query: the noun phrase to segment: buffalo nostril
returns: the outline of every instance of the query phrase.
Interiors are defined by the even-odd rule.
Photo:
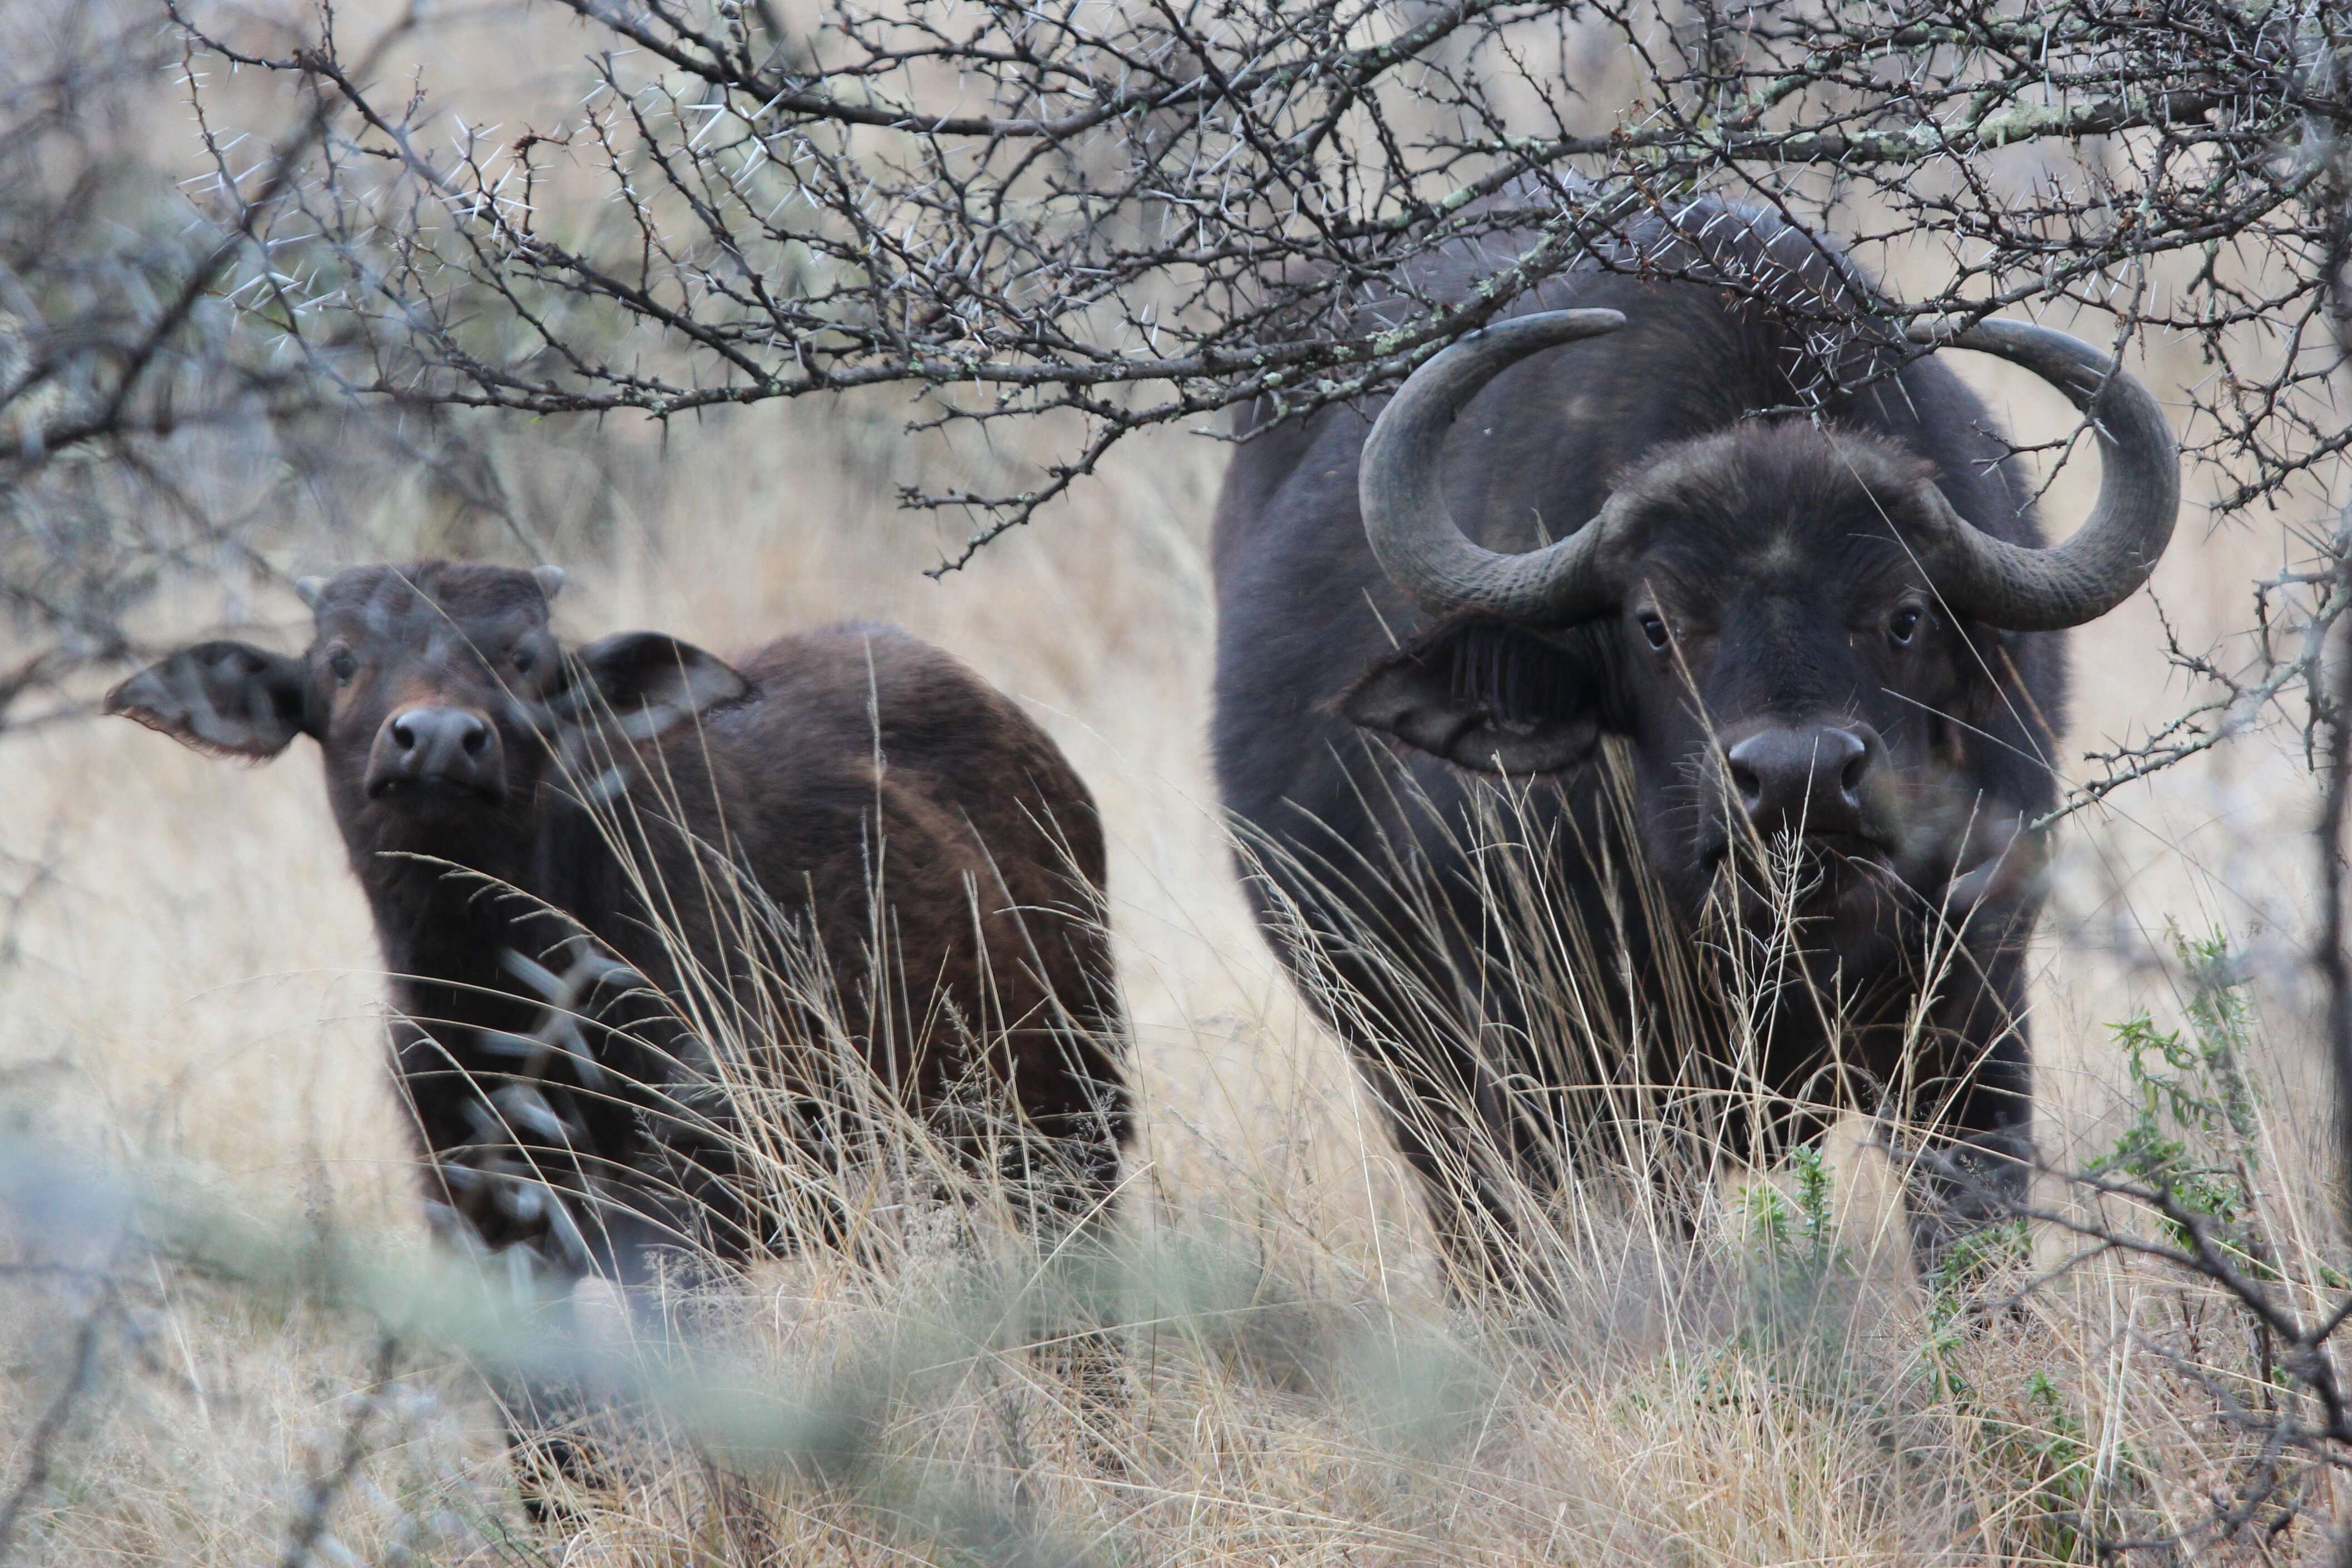
[[[1745,811],[1753,813],[1759,809],[1762,803],[1763,788],[1762,780],[1754,767],[1744,762],[1734,760],[1729,763],[1730,779]]]
[[[414,750],[415,743],[415,736],[406,716],[394,719],[389,728],[390,736],[395,745],[404,751]]]
[[[1858,800],[1863,783],[1869,770],[1871,759],[1868,752],[1864,750],[1848,758],[1841,773],[1840,779],[1842,790],[1848,797]]]
[[[488,725],[478,722],[468,727],[461,743],[466,754],[478,756],[486,749],[489,736]]]

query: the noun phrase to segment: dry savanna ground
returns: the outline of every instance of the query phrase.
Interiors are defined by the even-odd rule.
[[[730,1464],[720,1447],[673,1430],[561,1529],[524,1520],[479,1377],[431,1333],[397,1333],[334,1291],[140,1261],[74,1387],[89,1287],[15,1279],[0,1326],[0,1483],[45,1467],[14,1544],[45,1563],[1108,1561],[1140,1563],[2091,1562],[2097,1541],[2184,1534],[2221,1559],[2322,1556],[2336,1503],[2326,1478],[2296,1472],[2229,1542],[2204,1533],[2260,1465],[2226,1410],[2263,1399],[2248,1333],[2224,1303],[2158,1268],[2112,1258],[2058,1277],[1991,1330],[1963,1330],[1906,1274],[1881,1159],[1856,1126],[1833,1140],[1825,1188],[1791,1170],[1742,1176],[1695,1248],[1599,1207],[1561,1222],[1571,1310],[1533,1328],[1449,1301],[1397,1163],[1339,1051],[1301,1006],[1243,909],[1208,778],[1205,739],[1213,623],[1205,532],[1224,448],[1199,436],[1139,441],[1056,512],[940,582],[920,574],[949,538],[892,509],[895,481],[960,454],[898,435],[904,409],[880,402],[758,411],[703,428],[604,430],[505,442],[503,478],[548,526],[531,538],[459,518],[430,482],[326,500],[341,515],[289,519],[277,565],[313,571],[352,551],[567,556],[561,624],[576,634],[653,626],[722,651],[835,617],[894,619],[965,658],[1045,723],[1094,787],[1109,824],[1113,912],[1146,1124],[1123,1213],[1192,1305],[1130,1331],[1126,1395],[1082,1433],[1068,1394],[1028,1355],[960,1324],[955,1246],[911,1241],[877,1265],[816,1254],[768,1266],[705,1305],[742,1375],[793,1389],[872,1381],[856,1466]],[[270,1235],[400,1253],[420,1236],[410,1156],[381,1059],[381,962],[308,753],[255,769],[205,760],[125,723],[58,722],[0,741],[0,1124],[58,1138]],[[2112,1026],[2144,1009],[2161,1029],[2223,1032],[2255,1087],[2251,1123],[2227,1147],[2296,1279],[2331,1250],[2302,951],[2315,796],[2294,746],[2259,731],[2064,825],[2034,979],[2046,1158],[2063,1168],[2098,1160],[2145,1103]],[[2182,703],[2156,605],[2193,647],[2240,624],[2251,580],[2278,566],[2280,519],[2212,519],[2193,506],[2149,595],[2079,634],[2070,756],[2139,732]],[[293,595],[241,580],[171,598],[156,635],[238,621],[289,649],[304,635]],[[2228,938],[2245,1016],[2202,1024],[2171,933]],[[1987,373],[1996,403],[2031,439],[2060,417],[2054,397]],[[864,1372],[883,1344],[956,1346],[916,1377]],[[2158,347],[2140,369],[2163,392],[2198,372]],[[2065,518],[2089,484],[2070,471],[2051,503]],[[2045,1226],[2032,1262],[2055,1266],[2070,1246]],[[1739,1183],[1778,1183],[1778,1210]]]

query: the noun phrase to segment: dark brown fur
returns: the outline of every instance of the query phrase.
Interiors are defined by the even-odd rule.
[[[744,1144],[785,1142],[821,1166],[839,1161],[856,1093],[825,1037],[846,1038],[882,1092],[938,1118],[970,1156],[1017,1162],[1037,1204],[1077,1220],[1106,1203],[1129,1121],[1118,1051],[1123,1032],[1103,921],[1104,843],[1092,798],[1053,742],[1012,703],[945,653],[887,626],[841,626],[780,637],[728,667],[687,646],[637,633],[558,657],[539,582],[503,567],[427,562],[347,571],[315,595],[319,637],[299,659],[221,643],[192,649],[118,688],[109,707],[205,749],[266,756],[304,732],[320,742],[331,804],[374,916],[392,984],[397,1069],[433,1170],[434,1195],[486,1247],[530,1246],[559,1269],[642,1279],[657,1247],[693,1240],[730,1259],[790,1240],[738,1156]],[[500,777],[470,795],[370,789],[385,726],[418,708],[457,709],[489,721]],[[759,1086],[747,1101],[715,1087],[729,1065]],[[835,1005],[813,999],[809,975],[830,976]]]

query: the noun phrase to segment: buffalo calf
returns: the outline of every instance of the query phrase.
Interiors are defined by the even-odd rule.
[[[1105,848],[1093,799],[1052,741],[1006,699],[946,654],[886,626],[845,625],[778,638],[731,664],[657,632],[624,633],[567,649],[549,625],[562,572],[434,561],[355,568],[299,585],[316,618],[311,646],[293,657],[229,641],[193,646],[122,683],[105,706],[203,752],[265,760],[306,735],[320,746],[331,807],[371,906],[391,982],[395,1068],[427,1160],[431,1202],[459,1239],[536,1254],[559,1279],[599,1272],[629,1288],[645,1280],[661,1248],[690,1244],[730,1260],[788,1239],[790,1185],[746,1151],[783,1149],[827,1165],[882,1142],[875,1105],[927,1116],[968,1159],[1010,1173],[1034,1216],[1080,1224],[1107,1205],[1129,1123],[1120,1019],[1104,922]]]

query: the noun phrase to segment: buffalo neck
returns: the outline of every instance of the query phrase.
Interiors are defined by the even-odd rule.
[[[478,1027],[510,1033],[528,1026],[544,998],[526,979],[536,966],[562,971],[583,929],[610,947],[636,947],[625,936],[642,925],[636,899],[606,834],[568,794],[542,784],[528,813],[508,814],[493,831],[468,833],[462,841],[436,845],[422,841],[399,853],[368,849],[352,833],[353,864],[370,902],[396,1005],[448,1047],[463,1047],[462,1031]]]
[[[483,1028],[509,1034],[528,1027],[538,1000],[520,983],[515,954],[539,963],[562,937],[562,923],[551,915],[539,842],[544,826],[535,812],[527,822],[504,821],[497,833],[471,833],[442,844],[422,836],[396,851],[364,844],[346,827],[355,870],[370,902],[395,1007],[448,1049],[471,1056],[467,1033]]]

